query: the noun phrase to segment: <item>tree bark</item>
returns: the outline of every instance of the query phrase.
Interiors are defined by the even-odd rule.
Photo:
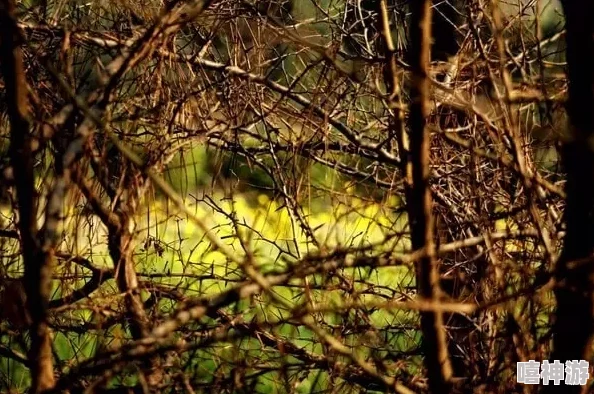
[[[566,19],[566,33],[569,94],[567,109],[571,125],[567,140],[563,143],[562,156],[567,178],[566,189],[567,194],[565,213],[566,233],[563,249],[556,268],[556,282],[555,295],[558,302],[553,330],[553,351],[550,359],[559,361],[587,359],[591,356],[591,336],[594,323],[593,310],[594,306],[592,288],[594,281],[594,263],[592,256],[594,249],[594,26],[591,21],[594,16],[594,3],[590,1],[564,0],[562,4]],[[585,387],[580,386],[558,386],[550,385],[543,388],[544,393],[580,393]]]
[[[426,119],[429,113],[429,86],[428,71],[430,60],[431,34],[431,0],[419,0],[410,3],[412,19],[411,34],[411,62],[412,76],[410,116],[409,122],[410,132],[410,149],[406,166],[406,199],[412,246],[413,250],[424,250],[427,254],[416,263],[416,274],[418,297],[434,303],[440,298],[440,277],[437,264],[435,235],[432,208],[433,204],[429,182],[430,172],[430,139],[429,130],[426,126]],[[429,382],[429,388],[432,393],[448,393],[451,389],[452,366],[449,357],[446,334],[443,319],[443,312],[421,312],[421,327],[423,335],[423,347]]]
[[[32,139],[28,105],[28,87],[26,79],[21,46],[21,37],[15,16],[15,5],[13,0],[1,0],[0,5],[0,57],[1,69],[6,87],[7,107],[11,129],[10,136],[10,144],[11,164],[13,168],[19,212],[19,227],[25,271],[24,277],[27,305],[31,319],[30,331],[31,345],[29,356],[32,379],[31,393],[39,393],[53,387],[55,383],[53,368],[50,331],[47,321],[47,314],[51,284],[53,254],[51,250],[43,251],[38,238],[38,230],[36,218],[37,206],[34,178],[34,156],[31,144]]]

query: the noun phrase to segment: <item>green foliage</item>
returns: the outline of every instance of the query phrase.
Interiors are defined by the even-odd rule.
[[[312,243],[299,227],[290,209],[262,193],[254,205],[242,195],[236,195],[231,199],[219,194],[216,203],[206,200],[190,203],[196,215],[206,222],[218,236],[239,252],[242,248],[240,238],[247,242],[246,246],[254,253],[258,266],[271,270],[283,269],[287,263],[312,250]],[[144,248],[146,267],[156,271],[173,273],[189,267],[197,273],[203,273],[211,270],[220,275],[227,275],[237,269],[225,260],[220,252],[210,250],[209,245],[193,222],[185,217],[171,218],[174,207],[160,201],[154,201],[149,214],[140,215],[140,226],[147,229],[138,237],[145,237],[145,246],[153,243],[152,248]],[[329,247],[380,244],[385,241],[385,236],[397,226],[404,227],[404,217],[391,217],[389,205],[368,202],[348,196],[343,202],[329,210],[314,214],[304,212],[319,241]],[[384,242],[385,250],[402,250],[407,243],[402,240]],[[161,250],[155,254],[155,247]]]
[[[140,276],[162,273],[163,277],[154,279],[154,283],[184,289],[186,296],[198,295],[202,296],[213,295],[227,289],[243,278],[242,270],[235,263],[228,261],[222,253],[212,249],[197,226],[191,220],[175,213],[174,207],[158,199],[149,203],[137,218],[139,230],[136,237],[136,259]],[[216,193],[217,201],[204,200],[189,204],[195,212],[217,235],[240,254],[244,247],[252,251],[259,270],[263,273],[281,272],[288,269],[306,253],[314,252],[315,248],[285,205],[262,194],[255,204],[239,194],[230,199]],[[329,210],[316,213],[304,212],[319,241],[327,247],[381,245],[383,250],[397,252],[405,249],[407,240],[386,240],[386,234],[405,225],[405,218],[392,216],[395,200],[381,204],[369,203],[354,197],[347,197]],[[242,340],[240,344],[220,344],[194,356],[198,361],[188,367],[195,370],[197,380],[205,384],[217,376],[227,376],[230,371],[225,371],[229,358],[258,359],[260,363],[274,365],[280,361],[262,350],[258,340]],[[263,295],[258,303],[250,305],[243,303],[239,307],[245,310],[244,318],[272,326],[277,335],[315,354],[323,354],[323,348],[310,330],[279,322],[288,317],[287,311],[271,302]],[[106,346],[112,346],[130,336],[116,326],[105,336],[101,337],[94,333],[65,335],[58,332],[53,339],[57,359],[65,368],[75,360],[79,362],[92,356]],[[370,285],[392,290],[411,280],[408,267],[381,268],[352,268],[341,270],[345,277],[352,278],[356,288],[362,290]],[[381,310],[371,314],[370,318],[378,328],[415,319],[414,314]],[[337,291],[315,290],[310,294],[319,304],[340,307],[345,301]],[[276,386],[275,371],[260,376],[255,391],[268,393],[284,391]],[[304,375],[299,373],[295,377],[301,376],[300,393],[307,388],[326,387],[328,380],[314,373]],[[289,300],[296,307],[304,301],[304,295],[296,293],[292,288],[280,286],[274,290],[277,295]],[[11,373],[13,385],[25,379],[23,369],[14,362],[2,362],[2,373]],[[82,309],[62,316],[69,321],[92,322],[95,314],[81,304]],[[404,333],[393,336],[394,349],[406,350],[417,345]],[[56,283],[55,299],[65,286],[80,287],[85,281]],[[175,303],[164,300],[158,305],[162,313],[171,313]],[[92,259],[94,264],[104,267],[103,253],[96,249]],[[343,318],[337,314],[327,316],[327,324],[340,326]],[[107,295],[114,290],[111,281],[104,284],[99,292]],[[62,265],[57,269],[56,276],[67,273],[71,268]],[[355,347],[361,338],[355,336],[348,338],[347,343]],[[312,281],[321,283],[329,279],[315,275]],[[373,301],[373,296],[364,296],[365,300]],[[361,350],[360,356],[365,356],[366,351]],[[212,279],[199,279],[201,275]]]
[[[173,188],[178,192],[185,195],[196,190],[197,188],[208,184],[210,177],[208,172],[209,156],[207,149],[202,145],[196,145],[187,150],[180,151],[173,159],[164,173],[164,177]]]

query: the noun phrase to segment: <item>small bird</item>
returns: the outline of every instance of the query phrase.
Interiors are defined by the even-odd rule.
[[[4,288],[0,293],[0,321],[7,321],[14,329],[26,329],[32,322],[31,318],[26,305],[27,301],[26,292],[24,286],[23,278],[4,278]]]

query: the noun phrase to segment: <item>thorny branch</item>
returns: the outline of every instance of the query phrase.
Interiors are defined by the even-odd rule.
[[[20,20],[1,24],[23,29],[18,77],[0,82],[0,113],[8,112],[12,137],[11,160],[0,160],[0,304],[13,301],[10,295],[27,283],[28,289],[13,300],[43,305],[34,311],[33,327],[43,321],[58,337],[44,364],[56,385],[45,392],[78,391],[137,392],[386,390],[400,392],[447,392],[461,376],[465,389],[515,392],[515,361],[547,358],[564,325],[574,321],[562,298],[573,272],[587,272],[588,254],[566,259],[577,232],[563,201],[575,204],[578,175],[564,187],[565,176],[556,167],[555,135],[563,134],[566,81],[560,70],[566,62],[550,49],[576,34],[570,27],[538,41],[522,22],[532,12],[530,4],[511,10],[501,1],[480,9],[478,2],[347,2],[243,1],[172,1],[164,5],[150,1],[77,4],[49,2],[40,13],[22,3]],[[27,320],[15,303],[2,310],[0,355],[33,371],[33,387],[40,386],[39,344],[33,339],[29,358],[20,322]],[[463,19],[454,27],[460,44],[445,65],[431,60],[429,48],[431,19],[452,11]],[[52,281],[45,270],[45,294],[31,288],[32,260],[54,268]],[[8,55],[2,36],[2,75],[14,73]],[[554,305],[551,292],[556,291],[561,321],[548,327]],[[8,389],[29,384],[19,374],[5,383]],[[6,127],[0,115],[0,153]],[[434,48],[445,35],[433,33]],[[558,247],[569,240],[560,259]]]

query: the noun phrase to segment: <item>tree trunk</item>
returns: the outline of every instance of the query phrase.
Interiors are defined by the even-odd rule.
[[[21,46],[21,37],[15,15],[15,4],[13,0],[1,0],[0,5],[0,65],[6,88],[7,107],[10,123],[10,138],[11,164],[13,169],[19,209],[19,227],[25,274],[24,278],[28,312],[31,318],[30,325],[31,346],[29,353],[32,380],[31,393],[39,393],[51,388],[55,385],[50,330],[47,320],[47,314],[51,285],[53,249],[43,250],[39,241],[36,217],[37,207],[34,173],[34,156],[32,146],[31,125],[29,119],[28,87],[26,79]]]
[[[429,183],[430,169],[430,138],[426,122],[429,111],[429,82],[428,71],[430,60],[431,34],[431,0],[420,0],[411,3],[411,62],[412,76],[410,116],[409,120],[410,134],[410,149],[406,166],[406,201],[413,250],[422,250],[426,253],[416,264],[416,278],[419,297],[432,303],[440,299],[440,277],[437,265],[434,219],[432,209],[432,197]],[[428,372],[429,388],[432,393],[446,393],[450,391],[452,369],[447,346],[447,341],[442,312],[436,311],[421,312],[421,327],[423,335],[423,351]]]
[[[566,233],[563,249],[556,268],[556,282],[555,294],[557,301],[557,308],[553,330],[553,351],[550,359],[559,361],[589,359],[591,352],[591,335],[594,324],[592,283],[594,283],[594,262],[591,257],[594,249],[594,26],[591,21],[594,16],[594,5],[593,1],[563,0],[562,4],[566,18],[566,30],[569,95],[567,108],[571,126],[571,130],[562,150],[562,157],[567,176],[566,191],[567,196],[565,213]],[[543,393],[580,393],[584,387],[578,386],[550,386],[544,386]]]

